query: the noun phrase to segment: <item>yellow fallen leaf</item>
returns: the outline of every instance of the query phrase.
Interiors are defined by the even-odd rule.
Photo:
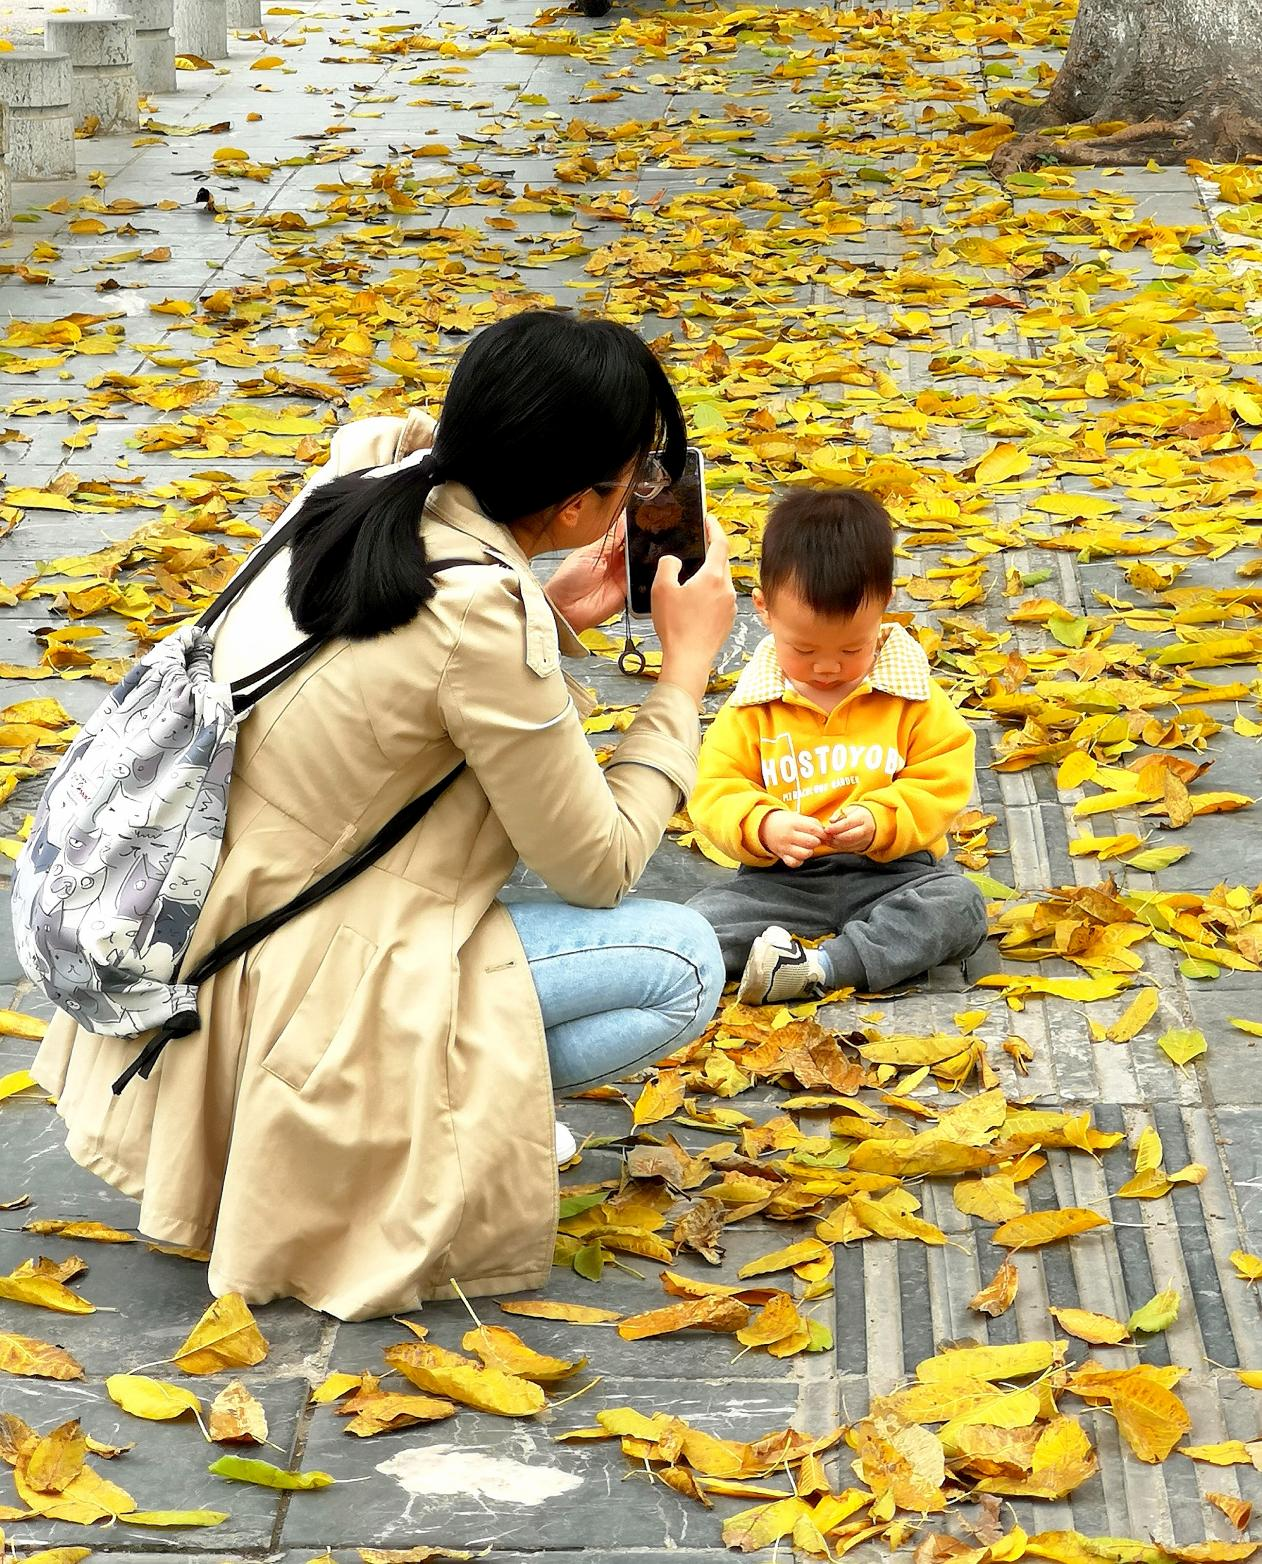
[[[25,1485],[43,1495],[62,1493],[83,1474],[88,1442],[77,1420],[73,1419],[63,1423],[41,1438],[26,1453],[21,1465],[21,1475]]]
[[[400,1343],[385,1350],[386,1361],[419,1389],[496,1415],[515,1417],[534,1416],[547,1404],[543,1389],[532,1381],[486,1367],[460,1355],[426,1343]]]
[[[878,1237],[900,1240],[917,1240],[930,1245],[942,1245],[946,1243],[946,1235],[935,1225],[909,1214],[901,1213],[872,1199],[854,1194],[848,1204],[865,1228]]]
[[[776,1272],[823,1261],[831,1261],[831,1248],[817,1239],[806,1239],[746,1263],[737,1273],[742,1279]]]
[[[188,1389],[140,1375],[118,1374],[106,1379],[106,1391],[115,1403],[131,1414],[147,1420],[162,1421],[179,1417],[189,1411],[200,1412],[201,1406],[200,1398]]]
[[[363,1382],[364,1376],[335,1372],[328,1375],[311,1393],[311,1400],[319,1405],[328,1404],[359,1388]]]
[[[581,1325],[594,1325],[617,1322],[623,1317],[619,1312],[586,1305],[547,1300],[504,1301],[499,1304],[500,1311],[515,1315],[559,1321]]]
[[[336,1408],[339,1415],[348,1415],[350,1419],[345,1428],[345,1432],[356,1437],[369,1437],[426,1422],[438,1421],[456,1415],[458,1409],[453,1401],[427,1396],[365,1389]]]
[[[1027,472],[1033,464],[1033,457],[1010,443],[1000,443],[993,447],[976,465],[973,475],[974,482],[980,488],[986,488]]]
[[[1262,1439],[1247,1443],[1238,1439],[1211,1444],[1195,1446],[1180,1446],[1178,1452],[1194,1460],[1221,1466],[1237,1464],[1249,1464],[1262,1471]]]
[[[1159,1006],[1159,993],[1155,986],[1143,988],[1117,1020],[1105,1029],[1105,1035],[1111,1042],[1120,1043],[1133,1039],[1154,1016]]]
[[[1004,1380],[1042,1373],[1063,1360],[1067,1343],[1063,1341],[1036,1341],[989,1347],[950,1349],[918,1364],[916,1370],[917,1379],[924,1383],[963,1379]]]
[[[170,1360],[184,1372],[193,1375],[211,1374],[227,1369],[253,1366],[263,1361],[269,1346],[240,1294],[230,1293],[215,1300],[183,1344]]]
[[[0,1371],[16,1375],[64,1380],[84,1378],[84,1369],[65,1349],[27,1336],[0,1332]]]
[[[1262,1281],[1262,1258],[1239,1249],[1232,1252],[1229,1257],[1240,1276],[1250,1283]]]
[[[462,1346],[477,1355],[486,1366],[544,1384],[568,1377],[586,1365],[586,1358],[566,1361],[540,1353],[531,1348],[512,1331],[496,1326],[481,1326],[467,1332],[462,1340]]]
[[[1025,1213],[1025,1202],[1016,1191],[1013,1179],[1009,1176],[993,1175],[975,1179],[962,1179],[954,1183],[951,1194],[959,1211],[988,1222],[1001,1223]]]
[[[749,1307],[735,1298],[718,1296],[701,1298],[624,1318],[617,1327],[618,1334],[625,1340],[641,1340],[690,1328],[721,1332],[736,1331],[749,1320]]]
[[[1207,1043],[1203,1033],[1196,1029],[1176,1028],[1168,1031],[1158,1039],[1157,1045],[1176,1066],[1183,1067],[1207,1051]]]
[[[42,1041],[47,1028],[47,1021],[9,1009],[0,1009],[0,1035],[10,1036],[29,1041]]]
[[[51,1277],[31,1274],[22,1275],[15,1272],[7,1276],[0,1276],[0,1299],[28,1304],[66,1314],[87,1314],[95,1312],[95,1306],[72,1291],[61,1282]]]
[[[57,1236],[65,1238],[116,1244],[136,1242],[135,1235],[97,1222],[85,1220],[33,1219],[25,1224],[23,1230],[43,1236]]]
[[[1139,1459],[1152,1465],[1165,1459],[1190,1427],[1190,1419],[1186,1407],[1166,1382],[1180,1376],[1184,1371],[1176,1368],[1161,1369],[1148,1365],[1106,1371],[1090,1363],[1068,1375],[1067,1388],[1090,1403],[1106,1402],[1111,1408],[1121,1433]]]
[[[1070,1207],[1053,1210],[1031,1212],[1004,1222],[991,1236],[991,1242],[1013,1249],[1027,1249],[1055,1242],[1078,1235],[1100,1226],[1109,1225],[1108,1219],[1083,1208]]]
[[[1129,1340],[1129,1332],[1126,1325],[1110,1316],[1081,1309],[1051,1307],[1049,1311],[1059,1326],[1069,1334],[1092,1345],[1119,1344]]]
[[[29,1071],[22,1069],[0,1077],[0,1101],[35,1087],[37,1083]]]

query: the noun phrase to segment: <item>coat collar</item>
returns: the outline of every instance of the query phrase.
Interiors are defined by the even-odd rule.
[[[907,700],[928,700],[932,688],[928,659],[918,642],[900,624],[892,623],[883,628],[875,662],[867,678],[857,689],[873,688]],[[773,637],[767,636],[758,644],[738,682],[730,699],[732,706],[742,707],[764,704],[783,699],[789,687],[777,658]]]

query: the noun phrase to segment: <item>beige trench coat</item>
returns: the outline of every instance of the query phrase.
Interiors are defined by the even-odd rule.
[[[659,685],[645,701],[606,774],[595,764],[558,655],[582,650],[553,610],[509,532],[481,515],[469,490],[451,483],[435,491],[422,523],[431,558],[497,559],[509,568],[459,568],[441,575],[438,595],[409,626],[371,641],[333,643],[249,715],[240,731],[223,853],[187,965],[225,936],[286,901],[362,844],[397,810],[467,757],[468,768],[407,839],[371,868],[201,987],[202,1031],[169,1044],[150,1080],[135,1080],[116,1098],[109,1087],[138,1044],[89,1034],[63,1014],[51,1026],[33,1067],[37,1082],[56,1096],[74,1160],[141,1202],[138,1225],[147,1236],[210,1250],[209,1287],[260,1303],[289,1295],[346,1320],[389,1314],[437,1297],[508,1292],[544,1284],[552,1261],[557,1184],[551,1087],[538,1000],[515,928],[497,896],[520,858],[565,900],[588,907],[613,907],[635,883],[695,775],[699,716],[681,688]],[[270,583],[264,570],[226,617],[216,651],[216,676],[229,678],[263,664],[297,636],[283,604],[284,552]],[[336,436],[326,476],[395,462],[430,442],[432,422],[418,414],[349,425]]]

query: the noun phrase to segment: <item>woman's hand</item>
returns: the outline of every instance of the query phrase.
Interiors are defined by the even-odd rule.
[[[680,584],[681,561],[670,555],[659,561],[652,592],[652,619],[662,647],[661,681],[681,685],[701,703],[714,661],[730,635],[736,612],[736,595],[730,572],[728,540],[720,527],[707,517],[707,551],[704,563],[688,582]]]
[[[605,536],[570,553],[546,586],[547,595],[554,606],[577,633],[603,623],[621,610],[626,599],[626,557],[625,518],[620,518]]]

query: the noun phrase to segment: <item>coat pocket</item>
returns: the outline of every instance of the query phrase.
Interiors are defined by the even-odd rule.
[[[335,1037],[376,954],[376,946],[347,925],[339,925],[334,932],[311,983],[287,1022],[260,1062],[263,1069],[296,1090],[302,1090]]]

